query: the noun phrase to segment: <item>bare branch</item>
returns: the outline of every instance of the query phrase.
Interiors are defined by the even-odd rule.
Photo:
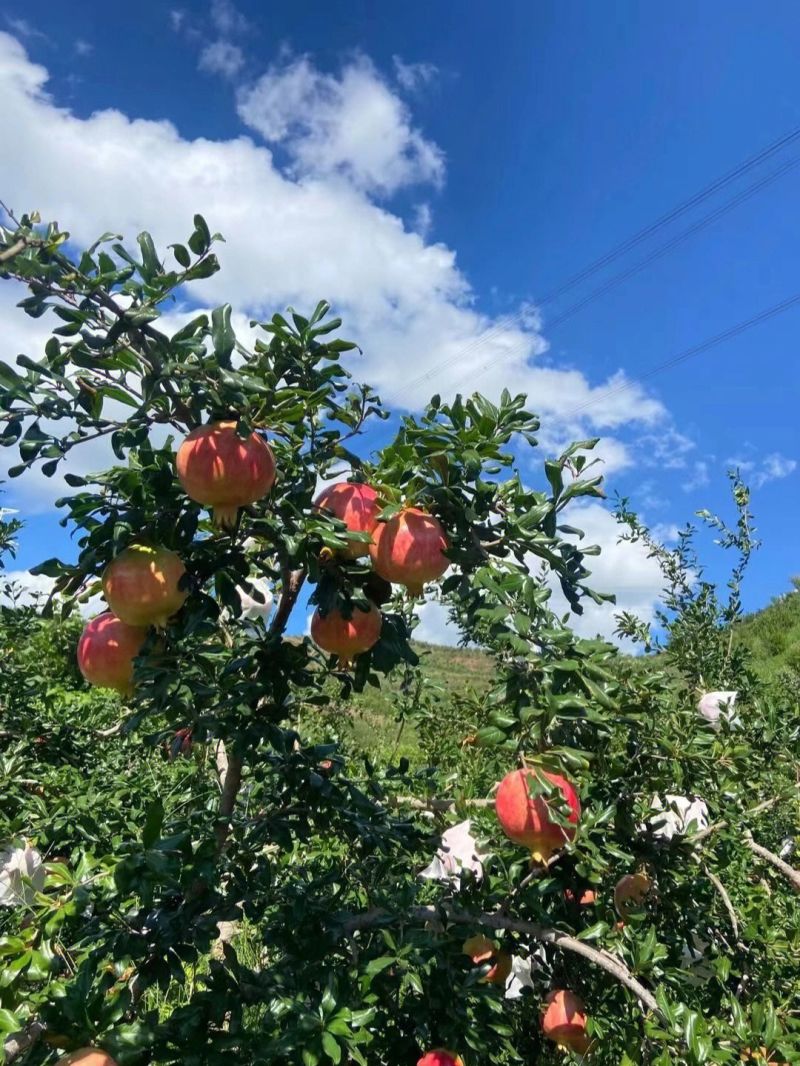
[[[729,895],[721,881],[707,866],[703,865],[704,872],[718,893],[728,913],[736,940],[739,942],[739,928],[737,916]]]
[[[558,930],[514,918],[498,913],[470,913],[447,907],[421,906],[413,908],[405,916],[391,916],[386,911],[376,908],[351,917],[344,924],[345,935],[350,935],[357,930],[392,921],[402,921],[404,917],[417,921],[437,923],[448,922],[471,926],[482,926],[490,929],[520,932],[543,944],[549,944],[560,950],[580,955],[604,970],[630,990],[647,1009],[664,1018],[654,995],[635,978],[623,963],[607,952],[597,950],[584,942]]]
[[[769,863],[781,873],[793,886],[796,891],[800,893],[800,871],[791,866],[777,855],[754,841],[748,831],[744,837],[745,844],[754,854]]]
[[[217,849],[217,856],[221,855],[226,843],[230,829],[230,823],[241,783],[243,764],[241,756],[233,754],[228,755],[223,741],[219,739],[216,751],[216,764],[220,779],[221,793],[215,830]]]
[[[24,1029],[8,1038],[3,1045],[4,1061],[7,1065],[12,1062],[38,1042],[47,1029],[41,1022],[34,1020]]]
[[[13,258],[27,246],[28,242],[25,238],[20,238],[14,243],[0,253],[0,264]]]
[[[393,796],[386,800],[387,805],[394,807],[403,806],[419,810],[427,810],[437,812],[443,812],[460,805],[476,808],[485,808],[494,806],[494,799],[471,799],[439,798],[418,799],[410,796]]]
[[[288,622],[289,617],[294,606],[305,579],[305,572],[301,570],[291,570],[284,566],[282,574],[282,591],[279,604],[269,630],[271,634],[282,634]]]

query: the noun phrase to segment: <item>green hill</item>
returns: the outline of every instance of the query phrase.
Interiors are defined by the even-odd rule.
[[[788,669],[800,672],[800,587],[795,587],[792,591],[774,599],[766,608],[744,617],[736,628],[735,639],[749,649],[757,672],[766,679],[773,679],[781,670]]]
[[[363,693],[352,694],[346,702],[336,700],[331,712],[336,716],[336,729],[344,739],[348,736],[369,749],[395,755],[418,753],[418,740],[414,728],[407,722],[400,728],[399,718],[404,699],[400,678],[380,690],[367,687]],[[746,616],[736,625],[735,640],[750,650],[756,672],[766,680],[773,680],[783,670],[800,671],[800,588],[775,599],[763,609]],[[467,696],[471,691],[479,695],[489,687],[492,674],[492,659],[482,651],[417,643],[415,647],[421,658],[426,695],[433,698],[437,693]]]

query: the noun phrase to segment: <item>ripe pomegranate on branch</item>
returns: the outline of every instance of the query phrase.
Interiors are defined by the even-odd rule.
[[[54,583],[48,612],[66,618],[100,591],[108,609],[87,621],[77,647],[83,704],[117,716],[120,729],[91,730],[91,756],[75,767],[82,723],[59,726],[58,763],[42,788],[32,743],[12,759],[3,849],[0,1024],[31,1063],[213,1063],[478,1066],[591,1054],[596,1062],[736,1062],[739,1049],[796,1045],[791,1003],[795,977],[776,949],[731,935],[731,913],[764,916],[779,904],[749,880],[757,852],[743,843],[742,775],[761,815],[769,788],[790,811],[796,777],[787,714],[756,742],[748,731],[710,730],[694,709],[697,694],[663,673],[635,669],[604,641],[576,636],[567,617],[610,600],[588,584],[593,550],[573,524],[602,490],[590,457],[595,440],[578,441],[534,471],[539,422],[523,396],[433,398],[423,411],[396,419],[378,442],[371,425],[391,417],[372,388],[351,381],[346,342],[324,301],[308,316],[292,311],[262,320],[250,346],[234,334],[231,306],[195,310],[181,328],[170,328],[160,309],[218,271],[214,237],[200,215],[187,241],[160,255],[147,233],[134,253],[108,235],[83,252],[59,229],[25,215],[0,229],[0,275],[29,288],[22,310],[56,327],[43,349],[2,368],[1,443],[20,454],[8,476],[62,475],[68,489],[58,503],[76,551],[35,569]],[[485,691],[471,692],[466,670],[448,699],[420,671],[413,627],[430,602],[439,602],[468,641],[493,657]],[[700,840],[688,824],[668,837],[653,830],[654,796],[704,795],[711,813]],[[354,715],[352,695],[387,692],[393,740],[371,742],[375,718]],[[25,704],[21,684],[7,697],[19,723],[54,702],[55,685]],[[89,442],[106,450],[106,469],[87,477],[70,464]],[[682,965],[683,949],[698,937],[708,947],[710,979]],[[34,886],[26,858],[49,850],[65,859]],[[726,904],[719,893],[730,870],[738,878]],[[751,989],[769,987],[769,1011]],[[736,677],[707,683],[739,691]]]

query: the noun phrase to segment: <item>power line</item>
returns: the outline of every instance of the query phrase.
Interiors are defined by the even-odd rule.
[[[542,306],[575,286],[654,234],[687,211],[705,201],[711,196],[800,137],[799,126],[747,159],[705,187],[626,239],[573,275],[556,288],[537,301],[537,306]],[[524,318],[530,312],[522,310],[501,320],[491,329],[463,347],[459,351],[423,373],[409,383],[410,389],[427,380],[435,374],[482,347],[490,340]],[[763,186],[759,184],[745,191],[745,197]],[[773,180],[784,171],[780,170],[767,180]]]
[[[618,274],[555,317],[548,322],[548,330],[553,328],[565,321],[595,299],[609,291],[673,249],[677,245],[700,231],[795,167],[800,163],[800,157],[794,157],[770,174],[749,186],[724,204],[700,219],[664,244],[655,249],[648,255],[630,268]]]
[[[634,380],[630,380],[604,392],[599,396],[587,401],[561,417],[566,420],[573,418],[587,409],[605,401],[611,396],[619,394],[637,386],[640,381],[649,379],[660,373],[709,350],[728,340],[730,340],[800,304],[800,291],[792,296],[713,336],[684,350],[667,360],[654,366]]]
[[[587,401],[571,411],[565,417],[570,418],[604,400],[609,396],[623,392],[635,386],[642,380],[648,380],[654,376],[741,334],[783,313],[800,303],[800,291],[792,296],[772,306],[712,337],[688,348],[669,359],[653,367],[633,381],[626,382],[591,400]]]

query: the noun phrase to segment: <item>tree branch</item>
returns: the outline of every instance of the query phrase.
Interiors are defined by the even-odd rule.
[[[218,856],[222,855],[230,830],[230,823],[241,783],[243,764],[241,756],[227,753],[224,742],[219,739],[216,750],[216,764],[220,779],[221,792],[215,834]]]
[[[285,629],[289,618],[305,579],[305,572],[301,570],[291,570],[288,566],[284,566],[282,572],[282,590],[279,604],[269,630],[271,635],[281,635]]]
[[[8,1065],[36,1044],[41,1038],[47,1029],[41,1022],[34,1020],[25,1029],[10,1036],[3,1044],[4,1062]]]
[[[495,802],[493,799],[473,799],[437,798],[419,799],[409,796],[392,796],[386,800],[387,805],[392,807],[403,806],[419,810],[427,810],[437,812],[444,812],[458,805],[462,805],[466,807],[481,808],[493,807]]]
[[[471,913],[449,908],[438,908],[434,906],[413,907],[407,916],[416,921],[431,922],[448,921],[459,925],[478,926],[496,930],[508,930],[522,933],[543,944],[549,944],[560,950],[580,955],[607,972],[632,992],[647,1009],[664,1018],[654,995],[635,978],[623,963],[606,952],[600,951],[569,935],[558,930],[496,913]],[[404,916],[391,916],[386,911],[376,908],[358,915],[354,915],[344,923],[345,934],[349,935],[358,930],[389,921],[401,921]]]
[[[28,242],[25,238],[19,238],[16,242],[8,247],[0,253],[0,263],[6,262],[13,258],[27,246]]]
[[[746,832],[744,838],[746,846],[757,856],[769,863],[781,873],[793,886],[796,891],[800,893],[800,871],[791,866],[777,855],[754,841],[750,833]]]
[[[718,893],[728,913],[737,943],[739,942],[739,929],[737,916],[729,895],[721,881],[705,864],[702,869]]]

